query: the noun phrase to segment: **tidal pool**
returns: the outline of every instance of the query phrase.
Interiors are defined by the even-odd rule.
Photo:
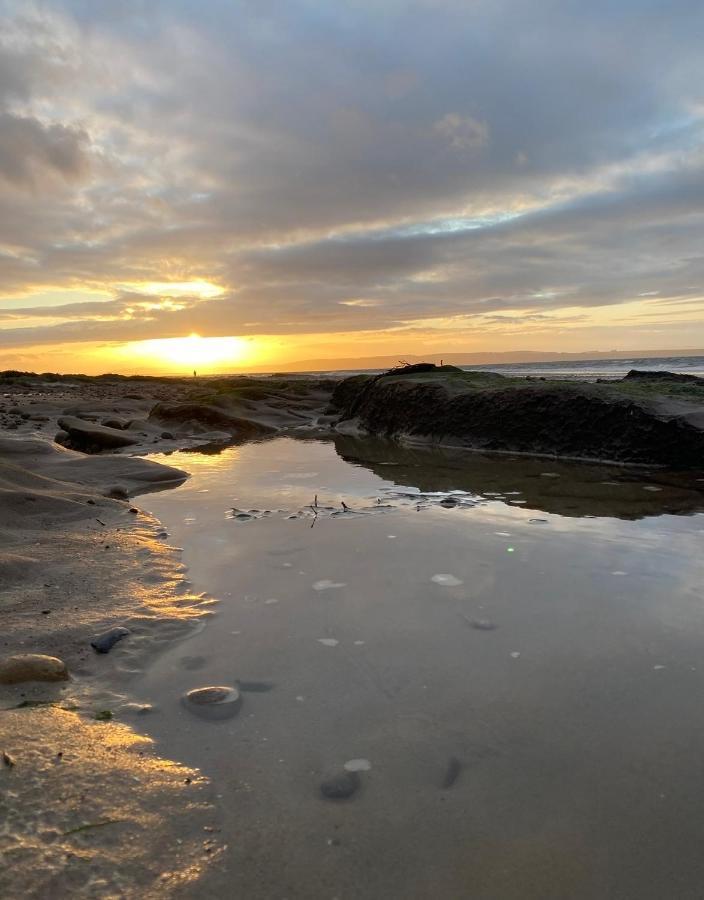
[[[193,473],[183,487],[139,498],[141,505],[159,517],[183,552],[194,586],[221,599],[215,615],[198,634],[160,655],[139,686],[139,699],[156,703],[157,712],[144,723],[169,757],[200,767],[217,785],[228,862],[201,896],[229,898],[475,898],[495,900],[566,898],[699,898],[704,880],[704,560],[704,482],[688,477],[524,459],[491,459],[467,453],[403,449],[378,441],[307,441],[278,438],[209,455],[190,453],[164,458]],[[242,703],[234,717],[209,720],[195,715],[180,701],[184,692],[209,685],[239,687]]]

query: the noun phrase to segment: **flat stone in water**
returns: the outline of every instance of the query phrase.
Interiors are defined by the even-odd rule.
[[[67,668],[64,662],[56,657],[40,654],[19,654],[0,660],[0,684],[13,684],[31,681],[53,682],[67,680],[69,676]]]
[[[444,573],[440,573],[432,576],[431,580],[435,583],[442,586],[451,587],[462,585],[463,581],[450,574]]]
[[[322,795],[327,799],[338,800],[346,799],[352,796],[358,789],[360,785],[360,780],[357,771],[348,771],[343,769],[330,774],[321,782],[320,789]]]
[[[489,631],[496,630],[498,626],[490,620],[486,619],[474,619],[470,621],[470,626],[474,629],[484,631]]]
[[[229,718],[237,714],[240,710],[242,701],[238,688],[227,686],[209,686],[190,690],[182,696],[182,703],[190,711],[203,718],[214,720]]]
[[[122,626],[117,626],[99,635],[91,641],[91,645],[96,652],[103,654],[108,653],[114,645],[125,637],[130,633],[128,629]]]

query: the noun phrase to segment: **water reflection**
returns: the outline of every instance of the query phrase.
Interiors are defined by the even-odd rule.
[[[181,547],[195,585],[222,599],[215,618],[199,635],[163,654],[140,683],[141,697],[159,710],[145,723],[170,757],[203,767],[221,794],[222,836],[228,844],[226,877],[207,896],[315,900],[319,898],[470,898],[480,900],[594,900],[609,897],[649,899],[701,896],[704,827],[700,810],[704,623],[701,550],[702,518],[682,516],[701,507],[697,482],[679,484],[665,474],[408,449],[380,442],[277,439],[228,449],[220,456],[181,458],[193,477],[180,488],[143,499]],[[206,722],[183,707],[181,694],[208,685],[230,685],[244,691],[238,717]],[[332,800],[322,786],[352,763],[360,786],[348,799]],[[354,514],[323,517],[316,528],[299,512],[317,496],[321,505],[356,507]],[[441,498],[463,490],[467,503],[444,509]],[[403,502],[416,491],[435,496],[427,503]],[[232,507],[247,511],[246,522],[232,515]]]
[[[511,503],[521,502],[526,508],[572,517],[611,517],[630,520],[665,514],[688,515],[704,510],[704,481],[696,474],[587,464],[518,456],[491,456],[462,450],[406,447],[390,441],[339,436],[335,440],[336,451],[343,460],[366,468],[380,477],[400,485],[417,487],[422,492],[460,490]]]

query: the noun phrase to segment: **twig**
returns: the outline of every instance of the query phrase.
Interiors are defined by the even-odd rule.
[[[119,823],[125,821],[120,819],[110,819],[100,822],[92,823],[88,823],[69,830],[64,832],[62,836],[67,836],[87,830],[106,826],[112,824]]]

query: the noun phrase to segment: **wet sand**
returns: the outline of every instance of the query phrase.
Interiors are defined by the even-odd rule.
[[[173,492],[144,496],[139,504],[159,517],[182,547],[194,583],[222,599],[216,618],[195,636],[163,653],[139,684],[139,698],[160,708],[144,725],[165,753],[205,772],[216,784],[228,851],[193,896],[388,898],[692,898],[701,896],[703,821],[700,811],[704,621],[701,481],[670,484],[666,475],[543,463],[522,472],[509,462],[416,451],[411,459],[375,444],[364,461],[364,444],[308,442],[280,438],[207,456],[187,455],[191,479]],[[181,692],[209,684],[238,684],[243,687],[241,712],[228,721],[203,721],[180,705]],[[347,801],[321,796],[322,780],[353,760],[360,786]]]
[[[87,457],[36,438],[0,439],[0,611],[2,618],[0,657],[37,652],[59,657],[68,667],[70,679],[48,683],[34,680],[0,687],[0,897],[168,897],[176,895],[222,852],[214,822],[213,793],[206,778],[158,752],[152,741],[140,735],[141,724],[154,710],[133,700],[135,685],[159,649],[187,636],[202,624],[210,603],[192,591],[178,553],[167,542],[160,524],[125,501],[107,497],[117,486],[123,494],[175,485],[185,474],[145,460],[122,457]],[[90,643],[97,634],[119,624],[130,631],[117,652],[97,655]]]

